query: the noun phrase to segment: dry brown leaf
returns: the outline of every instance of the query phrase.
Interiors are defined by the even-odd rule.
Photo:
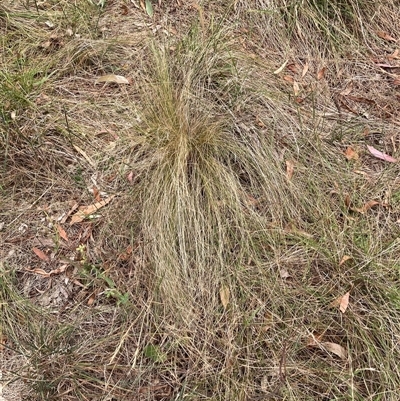
[[[294,95],[296,96],[300,93],[300,89],[299,85],[295,80],[293,83],[293,87]]]
[[[263,330],[265,332],[269,330],[273,327],[274,323],[274,317],[272,313],[268,311],[266,311],[264,315]]]
[[[126,4],[122,4],[121,7],[121,15],[127,15],[129,13],[129,9],[127,5]]]
[[[229,303],[230,299],[230,291],[228,287],[226,286],[222,286],[220,290],[220,299],[224,309],[226,309]]]
[[[33,269],[25,268],[25,270],[45,277],[50,277],[50,273],[46,272],[44,269],[38,268]]]
[[[288,60],[286,60],[278,69],[273,72],[276,75],[282,72],[283,70],[286,66],[288,62]]]
[[[50,276],[55,275],[57,275],[63,273],[67,270],[68,266],[68,264],[64,264],[66,265],[63,265],[56,269],[51,270],[49,273]]]
[[[344,90],[340,92],[340,95],[345,96],[349,95],[353,89],[353,86],[351,82]]]
[[[41,260],[46,261],[50,261],[50,257],[38,248],[34,247],[32,249],[33,251]]]
[[[70,223],[70,225],[81,222],[89,216],[106,205],[111,202],[111,200],[116,196],[114,195],[100,202],[87,206],[80,210],[72,216]]]
[[[307,238],[313,238],[313,235],[308,233],[305,231],[297,228],[294,223],[290,222],[284,227],[284,231],[291,234],[296,235],[298,235]]]
[[[294,171],[294,162],[291,160],[286,160],[286,175],[289,181],[290,179],[291,181]]]
[[[340,345],[336,343],[328,342],[320,342],[321,346],[329,352],[333,353],[334,354],[340,358],[344,360],[347,358],[347,353],[345,349]]]
[[[293,84],[294,80],[294,78],[293,77],[289,75],[285,75],[284,77],[283,75],[283,78],[285,81]]]
[[[130,84],[130,82],[124,76],[112,74],[107,74],[96,79],[95,84],[102,83],[109,83],[126,84]]]
[[[352,147],[348,147],[345,152],[345,157],[349,160],[357,160],[359,159],[359,155],[358,154]]]
[[[345,312],[347,309],[349,304],[349,300],[350,292],[348,292],[344,295],[343,295],[340,301],[339,308],[342,313],[346,313]]]
[[[351,208],[351,210],[364,214],[365,213],[370,209],[374,207],[374,206],[381,205],[381,202],[376,201],[372,200],[371,200],[367,202],[360,208]]]
[[[382,39],[389,41],[397,42],[398,41],[387,32],[385,31],[377,31],[376,34]]]
[[[256,122],[259,127],[265,128],[266,126],[262,120],[257,116],[256,117]]]
[[[388,162],[394,163],[398,162],[396,161],[398,160],[380,151],[369,145],[367,145],[367,147],[369,151],[373,156],[377,158]]]
[[[130,257],[132,253],[133,249],[131,245],[130,245],[126,248],[125,252],[121,253],[118,257],[118,260],[125,261],[127,261]]]
[[[95,292],[94,294],[93,292],[89,297],[88,302],[87,300],[87,305],[90,306],[94,303],[96,296]]]
[[[348,95],[347,98],[356,102],[358,102],[371,105],[376,103],[375,102],[375,101],[370,99],[358,96],[356,96]]]
[[[96,165],[91,158],[87,155],[85,151],[84,151],[79,147],[77,145],[73,145],[73,146],[78,153],[80,153],[84,158],[92,167],[96,167]]]
[[[127,175],[127,179],[131,184],[133,181],[133,171],[129,171],[131,172]]]
[[[79,281],[80,280],[74,279],[71,281],[76,285],[82,288],[86,288],[86,286]]]
[[[286,279],[290,277],[290,275],[288,271],[286,269],[282,268],[279,270],[280,276],[282,279]]]
[[[4,350],[4,346],[5,346],[8,340],[6,336],[2,334],[0,334],[0,352]],[[1,390],[0,392],[0,398],[1,396]],[[1,389],[1,384],[0,386],[0,391]],[[1,401],[1,397],[0,399]]]
[[[388,56],[388,59],[391,60],[400,59],[399,53],[400,53],[399,49],[395,49],[395,50],[392,54]]]
[[[62,265],[62,266],[49,272],[47,272],[43,269],[39,268],[29,269],[30,268],[25,268],[26,271],[34,273],[42,276],[47,278],[52,276],[53,275],[61,274],[61,273],[65,272],[68,266],[69,265]]]
[[[292,72],[296,74],[300,72],[301,68],[302,67],[298,64],[292,63],[288,65],[287,66],[286,68]]]
[[[68,236],[66,232],[59,223],[58,225],[57,223],[57,229],[60,236],[62,238],[66,241],[68,242],[69,240]]]
[[[396,86],[399,85],[400,85],[400,77],[395,78],[392,82],[392,84]]]
[[[321,80],[325,75],[325,73],[327,68],[326,66],[324,67],[318,71],[317,76],[317,80]]]
[[[94,197],[97,202],[101,202],[101,199],[100,192],[96,186],[93,186],[92,188]]]
[[[332,307],[339,307],[340,311],[343,313],[345,313],[347,309],[349,304],[349,300],[350,292],[348,292],[342,296],[339,297],[332,302],[331,302],[329,306]]]
[[[317,334],[315,333],[311,335],[310,336],[307,340],[307,341],[306,345],[309,347],[318,347],[322,340],[324,333]]]
[[[309,67],[309,65],[307,61],[303,68],[302,72],[301,77],[304,78],[308,71]]]
[[[61,219],[60,223],[64,224],[72,213],[79,207],[79,204],[78,203],[74,203],[73,205],[66,215]]]
[[[310,336],[307,341],[307,346],[309,347],[318,348],[316,347],[321,348],[336,355],[340,358],[342,359],[346,359],[347,357],[347,353],[345,349],[340,345],[336,343],[328,342],[323,342],[321,341],[324,334],[323,333],[318,335],[316,334]]]
[[[347,261],[353,259],[351,256],[345,255],[344,255],[340,261],[339,264],[339,266],[341,266]]]
[[[397,68],[399,67],[386,63],[376,63],[376,66],[383,68],[394,69],[392,68]]]

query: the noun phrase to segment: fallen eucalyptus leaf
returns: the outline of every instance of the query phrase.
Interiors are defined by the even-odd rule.
[[[108,74],[100,77],[96,79],[95,84],[102,83],[109,83],[126,84],[130,84],[129,82],[124,76],[112,74]]]

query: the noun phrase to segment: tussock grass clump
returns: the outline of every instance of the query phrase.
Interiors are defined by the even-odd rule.
[[[140,186],[138,191],[142,204],[142,225],[149,256],[157,272],[161,287],[174,304],[181,306],[186,314],[188,301],[214,304],[221,280],[228,275],[230,265],[240,263],[244,256],[253,253],[250,231],[264,228],[267,222],[284,220],[293,215],[295,210],[284,202],[290,192],[281,167],[277,161],[274,147],[268,145],[268,139],[245,127],[241,127],[232,111],[238,106],[237,96],[243,96],[243,84],[238,73],[234,54],[230,53],[228,39],[220,32],[213,32],[206,38],[201,38],[199,31],[195,30],[173,50],[153,45],[153,58],[148,65],[151,75],[143,78],[145,111],[139,137],[133,137],[132,168],[137,173]],[[267,208],[260,214],[254,206],[260,198]]]

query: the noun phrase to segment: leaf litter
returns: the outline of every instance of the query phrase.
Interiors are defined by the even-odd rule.
[[[333,354],[337,356],[341,359],[343,360],[347,359],[347,353],[344,347],[339,344],[332,342],[328,342],[322,341],[323,337],[323,334],[316,335],[312,334],[307,340],[307,347],[312,348],[318,348]]]
[[[344,314],[346,311],[348,307],[349,303],[350,292],[348,292],[341,296],[339,297],[332,302],[331,302],[330,306],[333,307],[339,307],[340,312]]]
[[[93,204],[84,207],[74,214],[71,219],[70,224],[71,225],[81,222],[87,218],[92,214],[105,206],[112,201],[112,199],[116,196],[114,195],[113,195],[108,198],[100,202],[97,202]]]
[[[393,158],[393,157],[384,153],[369,145],[367,145],[367,148],[372,155],[377,158],[388,162],[395,163],[397,162],[397,159]]]
[[[102,83],[107,83],[126,84],[130,84],[129,80],[123,76],[119,75],[112,74],[108,74],[100,77],[95,80],[95,84]]]
[[[33,247],[32,250],[41,260],[46,261],[50,261],[50,259],[48,255],[38,248],[37,247]]]
[[[226,286],[222,286],[220,289],[220,299],[224,309],[226,309],[230,301],[230,291],[228,287]]]

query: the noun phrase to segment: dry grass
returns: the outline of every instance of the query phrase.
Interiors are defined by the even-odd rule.
[[[396,76],[398,68],[382,67],[378,64],[399,65],[395,42],[381,32],[399,39],[400,29],[395,2],[303,0],[286,2],[237,0],[226,5],[205,0],[195,7],[183,2],[154,4],[154,18],[132,4],[108,1],[103,8],[87,1],[3,2],[0,6],[1,55],[0,60],[0,239],[0,348],[6,399],[45,400],[397,400],[399,396],[399,245],[400,193],[397,165],[374,159],[365,148],[369,144],[397,158],[399,144]],[[76,205],[87,205],[117,195],[96,217],[69,226],[68,213],[74,213]],[[129,78],[131,85],[93,84],[97,76],[115,73]],[[350,291],[350,303],[344,314],[331,302]],[[350,146],[359,158],[347,160],[344,153]],[[44,251],[50,259],[39,258],[32,247]],[[272,74],[287,60],[287,65],[280,73]],[[60,269],[47,278],[44,272]]]

